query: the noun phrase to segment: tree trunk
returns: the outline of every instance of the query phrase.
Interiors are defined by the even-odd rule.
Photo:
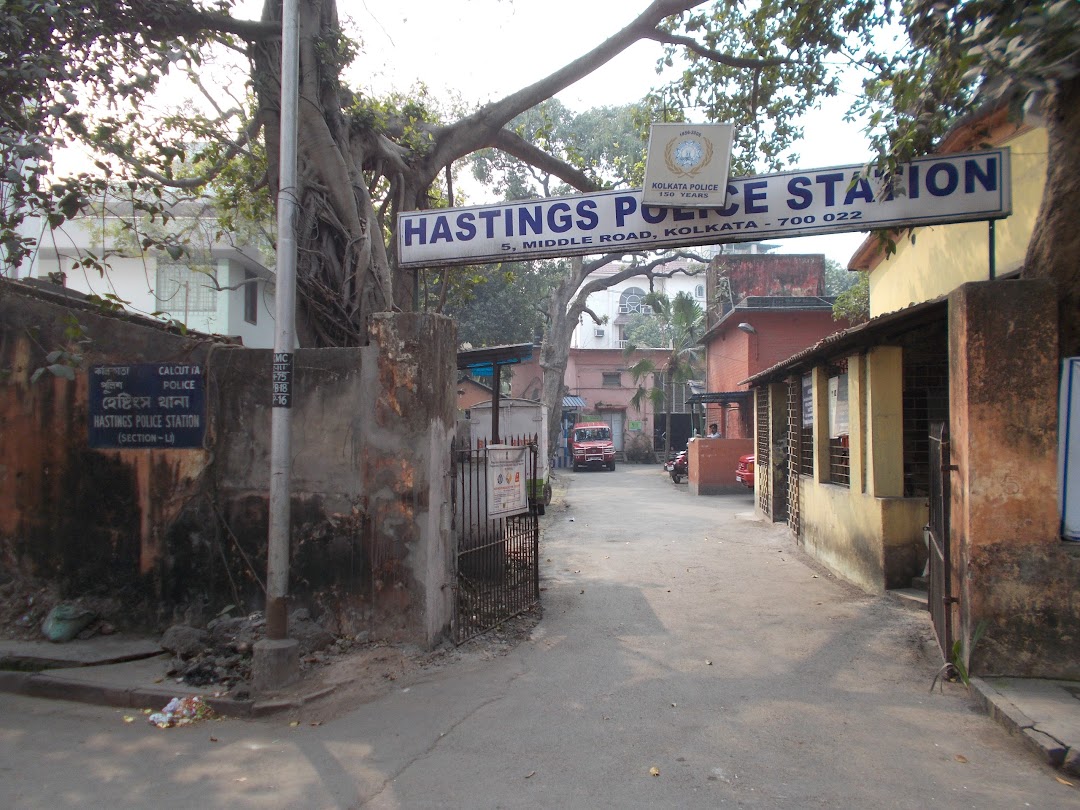
[[[561,435],[562,400],[565,393],[565,375],[573,331],[580,313],[569,305],[581,282],[582,263],[579,257],[572,261],[572,271],[551,294],[548,303],[548,322],[541,349],[540,364],[543,371],[542,402],[547,405],[549,414],[548,445],[551,452],[557,452]]]
[[[674,399],[673,381],[669,372],[665,372],[662,377],[664,386],[665,418],[665,460],[671,457],[671,412]]]
[[[1080,210],[1080,79],[1072,79],[1062,85],[1047,105],[1048,169],[1044,194],[1025,260],[1023,276],[1033,278],[1051,278],[1057,283],[1059,307],[1059,352],[1062,357],[1080,355],[1080,229],[1076,225],[1076,212]]]

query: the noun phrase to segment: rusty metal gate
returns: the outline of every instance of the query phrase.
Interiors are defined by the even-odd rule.
[[[486,448],[462,449],[452,449],[454,477],[453,504],[456,539],[454,641],[459,644],[496,626],[535,605],[539,599],[539,531],[538,504],[531,497],[528,510],[520,514],[494,517],[489,517],[488,457]],[[511,440],[506,443],[525,447],[526,480],[533,481],[537,476],[537,441],[535,436],[527,440]]]
[[[787,522],[797,541],[800,540],[801,531],[800,510],[800,473],[802,430],[802,392],[800,377],[791,377],[787,383],[788,394],[787,399],[788,440],[787,463],[788,467],[787,480]]]
[[[755,477],[758,490],[758,507],[764,514],[772,515],[772,471],[770,455],[770,410],[769,389],[761,388],[756,390],[756,420]]]
[[[934,422],[930,430],[930,485],[928,533],[929,537],[929,568],[928,601],[934,629],[945,660],[951,660],[953,639],[952,624],[952,604],[958,600],[951,594],[951,568],[949,526],[950,510],[950,473],[954,469],[951,464],[948,429],[943,422]]]

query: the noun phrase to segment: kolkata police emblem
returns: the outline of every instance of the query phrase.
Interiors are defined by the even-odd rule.
[[[688,136],[684,134],[669,141],[665,150],[665,162],[669,171],[678,176],[691,177],[696,175],[709,164],[713,155],[713,145],[709,139],[693,135]]]

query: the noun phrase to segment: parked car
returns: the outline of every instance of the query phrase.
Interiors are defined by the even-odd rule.
[[[735,474],[736,481],[750,488],[754,488],[754,479],[755,457],[753,453],[740,456]]]
[[[573,468],[575,471],[583,467],[605,467],[609,470],[615,470],[615,450],[610,426],[603,422],[587,422],[574,425],[570,437],[570,448]]]

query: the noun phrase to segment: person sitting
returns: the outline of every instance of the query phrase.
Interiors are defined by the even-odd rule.
[[[706,436],[706,438],[721,438],[720,434],[718,430],[718,423],[711,423],[709,426],[709,432]]]

